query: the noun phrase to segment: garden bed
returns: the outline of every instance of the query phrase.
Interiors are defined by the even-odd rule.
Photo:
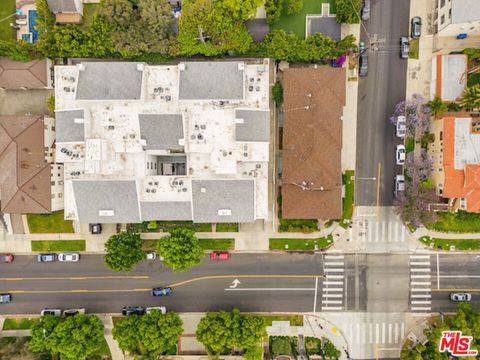
[[[443,250],[450,251],[450,246],[455,246],[455,251],[460,250],[458,251],[479,250],[480,248],[480,239],[448,239],[432,238],[428,236],[422,236],[419,240],[426,245],[430,247],[433,243],[433,248],[437,250]]]
[[[173,229],[179,228],[184,229],[188,229],[192,230],[196,232],[212,232],[212,223],[194,223],[191,221],[151,221],[135,224],[127,224],[127,230],[133,232],[141,233],[146,232],[168,232]]]
[[[60,211],[53,212],[50,214],[27,214],[27,220],[30,233],[74,233],[73,225],[72,221],[64,219],[64,211],[62,210]]]
[[[227,238],[223,239],[199,239],[201,247],[205,250],[233,250],[234,248],[235,240],[232,238]]]
[[[298,352],[298,337],[280,336],[269,336],[269,349],[271,354],[276,357],[276,356],[285,355],[292,356],[297,360]]]
[[[303,316],[301,315],[267,315],[262,317],[265,319],[266,326],[272,326],[272,322],[275,321],[288,321],[290,322],[290,326],[303,326],[304,322],[303,321]]]
[[[51,240],[53,241],[45,240],[31,241],[31,247],[33,252],[58,251],[85,251],[86,247],[85,240]]]
[[[326,237],[312,239],[296,238],[269,238],[269,249],[272,250],[315,250],[315,244],[318,250],[327,248],[333,244],[333,235],[329,235]],[[288,245],[288,247],[285,246]]]
[[[354,186],[355,182],[354,180],[355,172],[352,170],[348,170],[342,176],[342,182],[345,187],[345,193],[343,199],[342,198],[343,206],[342,220],[340,223],[341,227],[347,228],[351,219],[353,215],[354,197]]]
[[[470,213],[463,211],[458,211],[457,213],[447,212],[437,212],[438,221],[425,226],[429,229],[444,232],[469,233],[480,232],[480,214],[476,213]]]
[[[237,223],[217,223],[216,226],[216,232],[238,232],[239,230],[239,224]]]

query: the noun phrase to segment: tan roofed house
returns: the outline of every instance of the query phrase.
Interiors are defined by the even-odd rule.
[[[77,24],[82,23],[83,17],[83,5],[82,0],[47,0],[48,5],[50,10],[54,13],[56,18],[56,22],[62,24]]]
[[[27,62],[15,61],[5,58],[0,58],[0,87],[7,90],[18,89],[37,89],[48,88],[48,60],[38,60]]]
[[[51,167],[46,160],[44,150],[44,122],[42,116],[22,116],[12,115],[10,116],[0,116],[0,170],[0,205],[2,213],[47,213],[51,211]]]
[[[345,103],[346,76],[345,69],[323,66],[316,68],[295,68],[287,69],[284,74],[284,119],[283,142],[282,203],[282,217],[288,219],[336,219],[342,217],[342,188],[341,165],[342,135],[342,116]]]

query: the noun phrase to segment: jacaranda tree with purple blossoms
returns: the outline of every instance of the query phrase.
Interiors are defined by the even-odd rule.
[[[390,117],[390,121],[394,124],[396,124],[398,116],[402,115],[406,117],[407,136],[411,136],[419,141],[422,137],[424,135],[429,132],[432,114],[430,108],[423,97],[418,94],[414,94],[410,99],[402,101],[396,105],[393,115]]]

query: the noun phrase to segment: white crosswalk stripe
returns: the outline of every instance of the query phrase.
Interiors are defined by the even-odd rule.
[[[353,344],[358,346],[364,344],[375,344],[381,347],[383,345],[399,345],[403,342],[405,335],[404,333],[405,329],[404,323],[392,322],[394,323],[376,322],[363,322],[361,323],[352,323],[348,324],[347,333],[348,337],[353,343]]]
[[[340,311],[344,309],[344,278],[345,266],[344,255],[326,255],[324,258],[324,265],[325,281],[323,281],[322,294],[322,304],[321,311]]]
[[[357,238],[363,243],[400,243],[406,241],[406,236],[405,227],[397,221],[377,221],[373,219],[360,219],[355,221],[355,232],[353,227],[349,229],[350,235],[352,239],[356,231]]]
[[[431,312],[431,266],[430,255],[410,255],[410,296],[411,312]]]

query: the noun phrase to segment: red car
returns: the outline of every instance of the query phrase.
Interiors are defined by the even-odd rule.
[[[230,258],[230,253],[227,251],[213,251],[211,254],[211,259],[214,260],[218,260],[222,261],[227,260]]]
[[[0,254],[0,263],[11,263],[13,261],[14,257],[12,254]]]

